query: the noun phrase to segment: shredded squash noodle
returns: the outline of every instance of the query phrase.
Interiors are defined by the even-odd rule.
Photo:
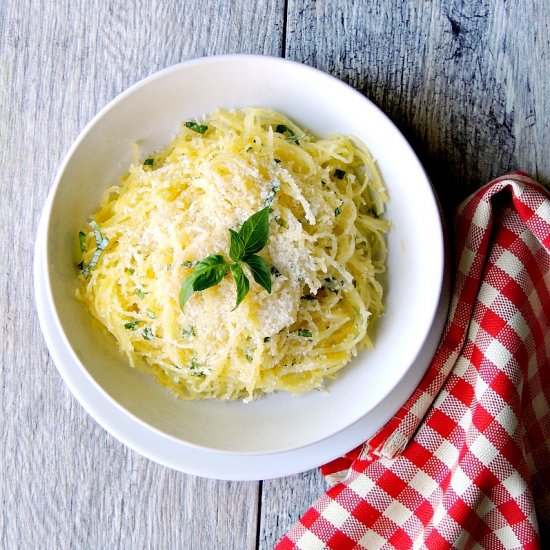
[[[342,135],[320,140],[278,112],[251,108],[235,111],[219,110],[200,123],[188,122],[165,149],[143,159],[135,145],[133,164],[117,185],[108,189],[97,212],[80,234],[81,261],[76,295],[114,337],[132,366],[142,366],[154,372],[160,382],[185,399],[250,399],[279,390],[302,392],[321,388],[364,347],[370,347],[376,321],[384,310],[382,278],[387,254],[385,236],[390,224],[383,216],[387,196],[372,156],[359,141]],[[250,291],[235,309],[235,284],[228,273],[216,286],[194,293],[181,310],[178,300],[181,284],[193,271],[195,264],[211,254],[229,255],[230,228],[237,232],[245,220],[266,206],[270,206],[268,243],[259,253],[271,271],[272,288],[270,294],[250,277]]]

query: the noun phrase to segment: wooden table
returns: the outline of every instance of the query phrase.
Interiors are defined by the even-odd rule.
[[[132,83],[168,65],[205,55],[240,52],[282,56],[320,68],[359,89],[385,111],[403,131],[425,165],[448,215],[459,200],[485,181],[510,169],[522,169],[547,184],[550,179],[550,6],[547,0],[516,1],[374,0],[224,0],[137,0],[128,2],[109,0],[3,0],[0,6],[0,154],[2,174],[0,212],[2,236],[0,240],[1,402],[1,548],[36,548],[269,549],[326,488],[318,471],[262,482],[220,482],[188,476],[160,466],[129,450],[95,424],[68,391],[49,357],[37,322],[32,291],[32,256],[39,214],[59,163],[82,128],[99,109]]]

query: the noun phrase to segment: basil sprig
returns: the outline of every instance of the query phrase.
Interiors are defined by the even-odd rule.
[[[238,232],[232,229],[229,230],[231,240],[229,253],[232,263],[227,262],[225,258],[219,254],[210,255],[196,264],[193,272],[183,281],[180,292],[179,301],[182,311],[186,302],[195,291],[201,291],[216,285],[221,281],[228,271],[230,271],[236,284],[237,295],[235,308],[238,307],[249,291],[250,283],[241,265],[246,264],[256,282],[270,294],[272,288],[270,271],[264,259],[256,254],[267,245],[269,230],[269,207],[265,207],[248,218],[243,224]]]

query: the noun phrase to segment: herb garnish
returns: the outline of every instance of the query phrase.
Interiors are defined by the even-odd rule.
[[[334,177],[335,177],[340,180],[342,180],[344,177],[346,173],[345,171],[340,169],[336,169],[334,172]]]
[[[181,287],[179,298],[181,310],[194,291],[201,291],[216,285],[221,281],[228,271],[230,271],[236,284],[237,294],[235,309],[242,301],[249,290],[249,281],[241,265],[246,264],[258,284],[271,294],[271,279],[269,269],[264,259],[256,254],[267,244],[269,229],[269,207],[265,207],[248,218],[243,224],[239,232],[229,229],[231,240],[229,254],[234,263],[229,263],[222,255],[214,254],[197,263],[192,274],[185,279]]]
[[[79,234],[79,241],[81,253],[86,251],[86,235],[84,232],[80,231]]]
[[[291,142],[295,142],[299,146],[299,140],[306,136],[304,135],[300,136],[296,136],[293,130],[292,130],[287,126],[283,124],[278,124],[275,129],[276,132],[284,135],[286,141]]]
[[[191,121],[187,121],[185,124],[186,127],[198,133],[203,134],[205,133],[208,128],[208,126],[199,124],[197,122]]]
[[[193,337],[197,335],[193,326],[190,326],[186,328],[182,328],[181,333],[183,337],[193,336]]]
[[[143,338],[146,340],[152,340],[152,339],[154,335],[151,328],[149,327],[145,327],[142,334],[143,334]]]
[[[143,162],[143,166],[153,166],[155,161],[154,160],[153,158],[148,158]]]
[[[309,329],[305,329],[301,328],[299,329],[298,330],[298,335],[302,337],[310,338],[312,337],[312,333]]]
[[[130,321],[124,324],[124,327],[128,330],[135,330],[136,326],[139,324],[139,320],[133,320],[135,321]]]
[[[102,236],[100,229],[96,222],[93,220],[89,223],[92,228],[96,242],[96,249],[88,265],[85,268],[82,262],[83,274],[85,278],[89,277],[91,271],[97,264],[101,255],[110,242],[108,238]],[[80,240],[80,233],[79,238]]]
[[[342,211],[340,207],[337,207],[334,211],[334,213],[335,217],[336,217],[341,214]]]
[[[204,366],[199,361],[196,357],[193,357],[190,363],[188,368],[189,368],[191,372],[190,374],[194,376],[205,377],[206,377],[206,375],[202,367]]]
[[[142,289],[138,288],[135,290],[135,294],[139,297],[137,298],[143,299],[145,296],[145,294]]]
[[[156,313],[149,309],[146,309],[146,313],[148,317],[152,319],[156,318]]]

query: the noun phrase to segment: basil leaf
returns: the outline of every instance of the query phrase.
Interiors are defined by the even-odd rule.
[[[207,289],[219,283],[227,272],[229,266],[222,255],[211,255],[199,262],[198,262],[193,273],[186,278],[182,284],[179,297],[180,307],[183,310],[185,304],[193,292]]]
[[[343,179],[346,173],[345,171],[340,169],[336,169],[334,172],[334,177],[341,180]]]
[[[261,256],[253,255],[249,256],[244,260],[249,267],[251,271],[255,281],[263,287],[269,293],[271,294],[272,284],[269,267],[267,265],[265,261]]]
[[[103,238],[100,230],[98,225],[95,221],[95,220],[90,221],[90,225],[92,228],[96,242],[96,244],[99,244],[102,240]]]
[[[248,292],[249,290],[249,282],[240,264],[231,264],[230,269],[236,284],[237,290],[237,298],[235,307],[232,309],[236,309],[240,304]]]
[[[231,241],[229,254],[232,260],[238,262],[243,258],[245,251],[245,245],[241,237],[235,230],[229,229],[229,232],[231,237]]]
[[[106,238],[101,238],[101,241],[97,245],[96,249],[89,263],[83,270],[83,277],[88,278],[91,271],[97,264],[101,255],[110,242],[108,238],[104,237]]]
[[[275,129],[276,132],[279,133],[284,134],[287,132],[288,132],[290,136],[294,136],[295,134],[289,127],[283,124],[278,124]]]
[[[79,241],[81,253],[86,251],[86,235],[84,232],[80,231],[79,234]]]
[[[196,335],[196,334],[194,326],[188,326],[190,327],[182,328],[181,333],[183,337],[197,336]]]
[[[206,125],[202,125],[192,121],[189,121],[185,123],[186,127],[198,133],[203,134],[205,133],[208,128],[208,126]]]
[[[199,274],[195,279],[193,287],[195,291],[204,290],[219,283],[227,272],[228,265],[225,259],[220,255],[211,255],[199,262],[195,268],[195,273]]]
[[[298,140],[304,138],[305,134],[301,136],[296,136],[295,132],[287,126],[283,124],[276,125],[275,132],[285,135],[286,141],[290,142],[294,142],[298,145],[300,144]]]
[[[248,256],[255,254],[261,250],[267,243],[269,231],[269,207],[267,206],[249,217],[243,224],[239,232],[239,235],[245,245],[244,260]]]

